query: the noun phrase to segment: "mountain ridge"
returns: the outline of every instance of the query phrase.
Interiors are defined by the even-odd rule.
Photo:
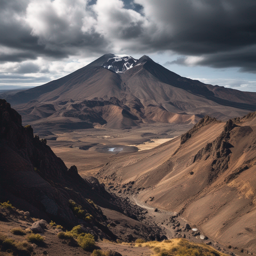
[[[218,241],[223,245],[247,249],[255,252],[255,197],[256,193],[255,188],[255,150],[256,112],[252,112],[241,118],[237,118],[223,122],[207,116],[200,120],[191,130],[180,136],[153,149],[130,154],[129,158],[124,155],[119,155],[109,161],[99,172],[96,176],[104,183],[111,182],[111,187],[107,187],[110,192],[121,191],[125,196],[133,195],[136,200],[147,207],[153,207],[159,210],[175,212],[200,230],[211,239]],[[129,182],[134,182],[131,191],[123,190]],[[120,177],[115,181],[110,177]]]
[[[17,110],[24,116],[24,121],[32,123],[41,119],[42,123],[53,122],[47,112],[41,115],[48,117],[43,120],[41,116],[29,112],[26,103],[38,110],[33,112],[45,112],[41,105],[52,104],[56,110],[55,115],[61,116],[64,122],[73,122],[69,120],[64,121],[65,113],[71,107],[69,103],[65,108],[64,100],[76,104],[82,104],[83,100],[101,102],[108,101],[112,98],[116,98],[122,104],[114,108],[123,108],[119,115],[119,120],[126,119],[130,116],[137,116],[138,122],[129,121],[125,121],[118,125],[117,128],[129,128],[133,126],[139,126],[143,123],[158,122],[172,123],[174,114],[184,116],[175,120],[180,123],[189,123],[191,119],[198,121],[203,115],[210,115],[223,120],[247,114],[249,111],[256,110],[256,93],[247,93],[203,84],[199,81],[186,78],[180,76],[156,63],[146,55],[137,60],[133,59],[131,56],[117,57],[112,54],[106,54],[84,67],[66,76],[50,82],[44,85],[11,95],[4,95],[6,100],[15,105]],[[103,106],[100,110],[100,107],[84,110],[88,116],[93,113],[99,114],[102,119],[102,114],[112,110]],[[163,118],[152,118],[152,111],[160,114]],[[105,65],[108,61],[112,68],[108,69],[109,66]],[[88,126],[96,126],[89,121]],[[76,116],[78,122],[84,121]],[[104,126],[108,127],[108,120]],[[124,116],[124,112],[130,114]],[[112,124],[111,128],[116,128]]]

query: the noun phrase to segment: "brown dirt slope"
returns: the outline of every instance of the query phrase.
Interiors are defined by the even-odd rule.
[[[102,168],[97,176],[107,184],[111,181],[122,185],[135,182],[129,192],[123,191],[121,192],[136,195],[137,199],[152,206],[179,213],[192,224],[200,228],[203,233],[225,245],[230,245],[256,252],[255,240],[256,228],[255,216],[256,217],[255,197],[256,189],[255,167],[256,161],[256,114],[252,113],[242,118],[237,118],[224,123],[207,116],[188,132],[182,136],[151,150],[135,153],[128,156],[119,155]]]
[[[97,238],[106,238],[112,240],[120,239],[124,241],[132,241],[138,238],[151,239],[163,239],[165,236],[161,229],[154,224],[140,223],[138,217],[143,218],[143,210],[137,206],[132,206],[128,203],[110,194],[105,190],[104,185],[99,183],[97,179],[92,177],[84,179],[79,175],[76,166],[66,167],[62,160],[55,155],[47,144],[46,139],[41,139],[37,136],[33,134],[33,130],[31,126],[22,127],[21,116],[4,100],[0,100],[0,202],[10,201],[17,209],[29,212],[32,217],[44,219],[49,222],[52,220],[68,229],[70,229],[79,224],[84,226],[85,232],[93,234]],[[118,224],[113,225],[113,215],[118,216],[119,222]]]
[[[32,216],[42,218],[48,221],[53,220],[69,228],[80,223],[85,225],[88,230],[99,236],[115,239],[117,237],[105,227],[106,218],[103,214],[100,208],[95,205],[91,200],[103,207],[121,211],[118,207],[108,202],[111,197],[99,183],[93,184],[84,180],[78,175],[77,168],[74,166],[68,169],[60,158],[58,158],[46,144],[46,140],[40,140],[38,136],[34,136],[32,126],[23,127],[21,123],[21,116],[9,106],[11,105],[4,100],[0,100],[0,202],[9,200],[18,208],[30,212]],[[70,202],[71,199],[84,210],[84,214],[92,215],[91,221],[86,221],[84,217],[77,214],[72,209]]]
[[[198,81],[182,77],[166,69],[146,56],[141,57],[134,67],[121,74],[109,70],[102,67],[103,63],[113,55],[109,54],[103,56],[90,64],[66,76],[38,87],[12,94],[4,94],[5,99],[15,105],[20,114],[24,117],[24,122],[29,123],[36,127],[53,127],[57,129],[81,129],[94,127],[98,125],[105,126],[109,128],[130,128],[134,126],[139,126],[143,123],[159,122],[164,123],[195,123],[203,116],[207,114],[222,120],[244,115],[251,111],[256,111],[256,94],[206,85]]]

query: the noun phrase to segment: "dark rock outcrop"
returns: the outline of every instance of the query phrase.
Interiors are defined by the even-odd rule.
[[[207,125],[213,122],[218,122],[216,118],[211,118],[211,117],[207,115],[199,121],[195,126],[186,133],[181,136],[181,145],[185,143],[189,138],[191,138],[192,135],[202,127]]]
[[[223,173],[226,169],[227,171],[231,152],[230,148],[234,147],[229,143],[230,136],[230,132],[237,126],[232,120],[228,120],[225,125],[223,131],[212,143],[208,143],[205,147],[198,151],[198,152],[194,157],[193,163],[197,161],[202,159],[207,160],[210,156],[214,159],[211,164],[212,168],[208,178],[210,183],[214,181],[220,173]]]
[[[67,227],[71,227],[82,223],[93,230],[97,230],[98,235],[103,237],[116,238],[108,229],[104,227],[105,217],[100,209],[96,204],[113,209],[121,211],[118,207],[111,204],[106,198],[111,196],[104,190],[104,187],[96,191],[91,188],[95,186],[89,182],[82,179],[79,175],[75,165],[68,169],[60,158],[55,155],[44,139],[40,139],[39,136],[34,136],[32,126],[23,127],[21,121],[21,116],[4,100],[0,100],[0,187],[1,189],[0,200],[5,201],[9,200],[13,205],[22,210],[30,212],[32,216],[44,219],[48,221],[53,220]],[[70,198],[77,204],[81,206],[85,213],[93,217],[90,221],[83,219],[75,214],[70,205]]]

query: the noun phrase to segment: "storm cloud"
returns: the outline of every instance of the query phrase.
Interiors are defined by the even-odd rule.
[[[92,58],[107,53],[149,54],[161,51],[178,56],[176,60],[168,63],[190,66],[196,65],[217,68],[237,67],[243,72],[256,73],[256,51],[256,0],[217,0],[213,1],[197,0],[107,0],[22,0],[16,1],[0,0],[0,63],[4,64],[2,71],[6,67],[6,63],[20,63],[21,67],[13,72],[42,72],[42,67],[36,67],[39,58],[49,61],[69,60],[73,58]],[[34,63],[23,64],[29,60]]]

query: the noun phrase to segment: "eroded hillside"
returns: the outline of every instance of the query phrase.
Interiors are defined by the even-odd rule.
[[[178,213],[209,236],[225,245],[229,244],[242,248],[247,248],[256,251],[255,243],[256,225],[255,218],[256,214],[255,201],[256,180],[255,176],[256,146],[256,116],[254,112],[242,118],[237,118],[226,122],[221,122],[207,116],[185,134],[180,137],[151,150],[135,153],[128,156],[122,155],[118,156],[102,168],[97,176],[106,184],[112,184],[112,189],[120,189],[123,194],[132,195],[147,205]],[[132,181],[133,187],[128,186]]]

